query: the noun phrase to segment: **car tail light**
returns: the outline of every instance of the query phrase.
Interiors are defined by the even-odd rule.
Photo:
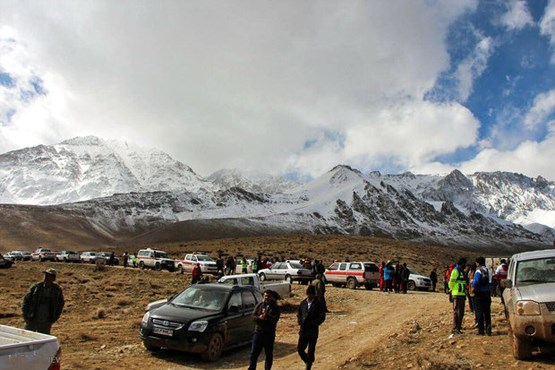
[[[59,347],[56,353],[56,354],[52,360],[52,362],[48,369],[49,370],[61,370],[61,356],[62,352],[61,347]]]

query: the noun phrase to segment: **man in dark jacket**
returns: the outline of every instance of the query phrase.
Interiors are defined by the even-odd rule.
[[[306,290],[307,298],[303,300],[300,304],[297,315],[298,323],[300,327],[297,350],[301,358],[306,363],[306,369],[310,370],[315,359],[315,349],[319,332],[319,327],[325,320],[326,314],[324,305],[316,296],[316,290],[314,285],[309,285]],[[305,351],[308,346],[308,353]]]
[[[280,310],[277,304],[277,299],[279,299],[277,292],[270,290],[266,290],[263,295],[263,301],[256,306],[252,316],[255,323],[251,353],[249,365],[249,370],[256,370],[257,360],[263,348],[265,352],[265,370],[270,370],[273,362],[273,350],[275,339],[276,326],[280,316]]]
[[[52,324],[58,320],[62,312],[65,303],[62,290],[58,285],[54,283],[57,273],[55,269],[50,268],[44,271],[44,281],[33,285],[23,299],[22,309],[23,317],[25,321],[25,329],[50,335]]]

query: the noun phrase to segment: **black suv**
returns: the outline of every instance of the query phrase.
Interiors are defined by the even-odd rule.
[[[149,305],[150,309],[143,317],[140,330],[140,335],[146,349],[150,351],[156,351],[163,348],[195,353],[200,353],[203,359],[209,361],[215,361],[220,357],[222,350],[240,346],[251,342],[254,325],[251,315],[257,303],[262,302],[262,296],[253,286],[234,286],[222,284],[195,284],[165,302]]]

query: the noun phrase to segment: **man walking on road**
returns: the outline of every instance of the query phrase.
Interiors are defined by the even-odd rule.
[[[58,320],[61,315],[65,302],[62,290],[55,282],[57,274],[56,269],[50,268],[44,271],[44,281],[33,285],[23,299],[22,309],[23,317],[25,321],[25,329],[46,334],[50,334],[52,325]]]
[[[451,272],[448,285],[453,299],[453,324],[452,335],[462,334],[462,322],[464,317],[466,293],[466,288],[467,282],[464,273],[464,269],[468,260],[464,257],[459,259],[456,266]]]
[[[306,363],[306,370],[310,370],[315,359],[315,352],[319,331],[319,327],[325,320],[326,315],[324,305],[316,296],[316,290],[314,285],[309,285],[306,290],[307,297],[300,304],[297,315],[298,323],[300,327],[297,350],[301,358]],[[304,351],[308,348],[308,353]]]
[[[275,291],[269,290],[265,290],[263,297],[263,301],[256,306],[252,315],[255,323],[250,361],[248,370],[256,370],[257,360],[263,348],[265,352],[265,370],[270,370],[273,362],[273,351],[275,339],[276,326],[280,316],[280,310],[277,304],[277,300],[279,296]]]
[[[485,257],[478,257],[476,260],[476,272],[471,283],[474,289],[475,297],[475,311],[478,328],[478,334],[482,335],[486,334],[491,336],[491,296],[489,280],[489,272],[485,266]]]

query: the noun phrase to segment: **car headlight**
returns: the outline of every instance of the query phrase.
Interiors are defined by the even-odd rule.
[[[191,323],[188,329],[189,331],[204,332],[206,329],[208,325],[208,321],[195,321]]]
[[[147,326],[148,324],[148,323],[150,316],[150,311],[149,311],[145,313],[142,319],[142,325]]]
[[[516,314],[525,316],[526,315],[541,315],[540,306],[537,302],[533,301],[518,301],[516,305]]]

